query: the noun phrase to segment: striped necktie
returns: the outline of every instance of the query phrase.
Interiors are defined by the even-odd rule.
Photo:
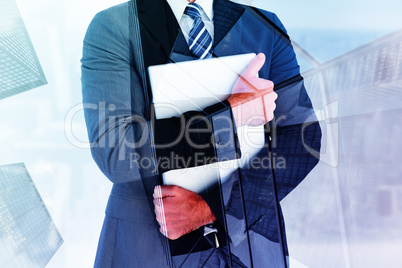
[[[194,3],[189,3],[186,8],[184,12],[188,16],[193,19],[194,23],[192,28],[189,33],[189,48],[194,57],[198,59],[212,58],[212,37],[208,32],[202,19],[200,11],[202,8],[198,4]]]

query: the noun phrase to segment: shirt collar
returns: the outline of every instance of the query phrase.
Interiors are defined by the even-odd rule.
[[[188,1],[186,0],[167,0],[167,1],[171,8],[178,22],[179,22],[188,3]],[[201,6],[205,13],[212,22],[213,18],[213,0],[196,0],[196,3]]]

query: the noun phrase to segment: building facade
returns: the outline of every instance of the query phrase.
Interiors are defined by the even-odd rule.
[[[23,162],[18,164],[4,165],[0,166],[0,267],[45,267],[52,257],[62,244],[63,240],[56,227]]]
[[[2,99],[46,84],[47,82],[27,31],[16,4],[14,0],[0,0],[0,99]]]

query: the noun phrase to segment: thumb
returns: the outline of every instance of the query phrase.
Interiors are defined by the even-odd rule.
[[[246,78],[249,77],[255,77],[258,73],[264,64],[265,62],[266,57],[265,57],[264,53],[259,53],[252,61],[247,68],[242,74],[242,76]]]

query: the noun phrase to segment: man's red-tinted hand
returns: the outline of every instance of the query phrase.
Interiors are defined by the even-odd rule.
[[[171,185],[166,186],[156,186],[153,193],[156,217],[156,218],[160,226],[160,232],[170,239],[177,239],[183,235],[195,230],[202,226],[212,222],[216,220],[216,218],[203,198],[197,194],[179,186]]]
[[[275,101],[278,95],[273,90],[274,85],[271,81],[256,77],[259,71],[265,63],[265,56],[263,53],[259,53],[253,60],[248,67],[239,78],[232,90],[232,95],[227,99],[231,105],[234,118],[237,127],[244,125],[257,126],[265,124],[273,119],[273,113],[276,107]]]

